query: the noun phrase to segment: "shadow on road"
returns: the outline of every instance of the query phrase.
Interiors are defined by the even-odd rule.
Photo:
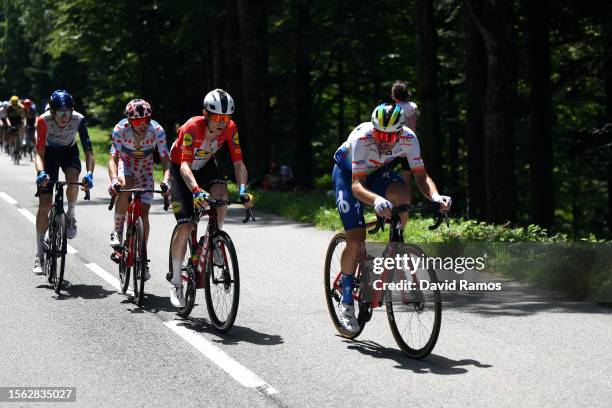
[[[176,309],[171,305],[170,300],[168,296],[158,296],[154,294],[146,292],[146,286],[145,288],[145,293],[142,306],[138,307],[131,296],[127,296],[120,302],[123,304],[132,305],[133,308],[126,309],[131,313],[143,313],[147,312],[152,313],[166,312],[171,313],[175,313]]]
[[[110,291],[99,285],[88,285],[82,284],[74,285],[65,279],[61,292],[55,298],[58,300],[64,300],[80,298],[83,299],[103,299],[117,292],[114,291]],[[48,284],[44,284],[36,287],[37,288],[42,288],[52,290],[54,289],[52,285]]]
[[[249,343],[259,345],[277,345],[285,343],[280,335],[275,335],[259,332],[247,327],[239,326],[235,325],[228,333],[219,333],[206,319],[198,318],[187,318],[178,325],[191,329],[196,332],[216,335],[221,338],[213,340],[214,342],[226,345],[236,345],[240,343]]]
[[[468,372],[467,366],[471,366],[479,368],[489,368],[493,365],[484,364],[472,359],[453,360],[448,358],[433,354],[422,360],[411,359],[398,349],[388,348],[372,341],[354,341],[342,339],[348,344],[348,348],[357,351],[370,357],[391,360],[396,362],[395,368],[409,370],[417,374],[426,374],[451,375],[464,374]]]

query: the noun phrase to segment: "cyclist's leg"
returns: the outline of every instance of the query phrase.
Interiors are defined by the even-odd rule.
[[[116,199],[114,217],[114,231],[116,235],[116,239],[115,241],[111,235],[111,246],[121,244],[123,240],[123,234],[127,211],[129,203],[129,193],[119,193]],[[134,188],[134,183],[133,178],[129,170],[125,167],[122,159],[119,159],[118,168],[118,178],[121,188]]]
[[[211,194],[213,199],[228,200],[228,192],[225,180],[214,158],[209,160],[203,168],[194,174],[199,185]],[[217,219],[219,228],[222,229],[227,210],[227,206],[217,207]]]
[[[338,165],[335,165],[332,176],[333,185],[335,193],[337,207],[347,236],[347,244],[341,256],[342,284],[343,289],[342,298],[342,303],[352,304],[353,276],[356,270],[362,252],[365,239],[365,223],[363,215],[363,208],[362,203],[355,198],[352,193],[352,173],[349,171],[342,171]]]
[[[410,193],[402,177],[396,172],[386,167],[383,167],[369,176],[366,183],[366,187],[375,193],[387,199],[395,206],[406,204],[410,204],[411,200]],[[408,213],[405,212],[400,214],[401,221],[403,230],[408,220]]]
[[[79,151],[77,145],[75,145],[69,148],[61,150],[57,153],[61,154],[61,167],[68,182],[79,182],[79,177],[81,170],[81,164],[79,156]],[[75,209],[78,196],[79,186],[75,185],[68,185],[66,191],[67,205],[68,209],[66,214],[68,220],[75,219]]]
[[[193,229],[191,219],[194,213],[192,194],[185,182],[180,174],[179,166],[175,164],[171,164],[170,173],[171,171],[171,205],[176,219],[179,226],[171,242],[172,254],[173,276],[171,282],[174,286],[182,286],[181,274],[182,264],[187,248],[187,240]]]

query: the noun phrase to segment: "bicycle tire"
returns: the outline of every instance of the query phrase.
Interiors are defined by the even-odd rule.
[[[60,260],[59,269],[56,269],[55,278],[53,283],[56,294],[59,294],[62,287],[65,268],[65,264],[67,249],[67,235],[66,231],[67,225],[67,221],[65,213],[63,211],[58,214],[56,212],[54,219],[55,230],[54,257],[55,261],[59,256]]]
[[[131,270],[132,272],[132,278],[133,300],[138,305],[142,304],[142,299],[144,295],[143,291],[144,287],[142,284],[144,280],[144,270],[141,256],[142,254],[142,247],[144,240],[144,234],[142,221],[139,217],[134,224],[133,229],[133,244],[131,248],[133,261]]]
[[[185,307],[177,307],[176,310],[180,317],[188,317],[192,310],[195,304],[196,292],[197,284],[195,276],[195,271],[191,260],[196,250],[191,239],[191,235],[189,235],[187,242],[187,249],[182,266],[182,278],[186,283],[184,295],[185,295]],[[171,279],[173,273],[172,250],[172,243],[180,225],[178,223],[175,227],[171,236],[169,248],[169,274]]]
[[[121,256],[118,265],[120,288],[121,292],[124,294],[126,293],[129,286],[130,278],[130,270],[127,266],[126,260],[127,260],[128,251],[126,250],[128,243],[127,237],[121,249]]]
[[[47,237],[45,241],[44,264],[45,275],[46,275],[49,284],[53,285],[55,272],[54,268],[53,259],[53,248],[54,234],[53,221],[55,217],[55,209],[53,206],[49,214],[49,224],[47,233]]]
[[[205,270],[205,281],[204,288],[206,305],[211,322],[217,331],[225,333],[233,327],[238,312],[240,289],[240,284],[239,269],[236,251],[233,243],[229,235],[224,231],[221,230],[214,233],[209,243],[208,250],[215,251],[215,247],[222,248],[223,254],[223,260],[222,265],[216,265],[214,261],[214,253],[210,252],[207,257],[207,262]],[[219,294],[219,298],[224,294],[232,293],[228,307],[228,302],[219,302],[214,295]],[[227,315],[221,313],[227,309]]]
[[[344,329],[341,324],[338,317],[338,309],[340,302],[340,292],[336,289],[332,287],[332,283],[340,272],[340,259],[341,253],[337,253],[337,258],[334,259],[334,255],[341,244],[346,242],[346,233],[338,233],[331,240],[327,250],[324,269],[324,285],[326,304],[333,324],[337,331],[343,338],[354,339],[360,335],[370,317],[372,312],[368,304],[359,304],[357,318],[359,325],[359,330],[355,332],[350,332]],[[333,267],[336,262],[338,267]]]
[[[400,302],[396,296],[386,303],[386,307],[388,320],[394,339],[402,351],[410,357],[416,359],[422,359],[428,356],[434,348],[438,338],[441,325],[442,311],[441,295],[439,289],[428,291],[432,293],[424,295],[422,291],[417,292],[420,302],[409,302],[407,298]],[[427,326],[421,321],[428,320],[431,322],[431,330],[426,334],[426,338],[419,333],[418,339],[423,338],[422,345],[416,346],[410,341],[413,337],[412,329],[409,330],[398,327],[398,317],[400,314],[394,310],[396,305],[399,312],[407,312],[411,314],[408,320],[408,325],[412,326],[413,321],[419,331],[422,328],[427,329]],[[421,279],[425,277],[431,282],[437,283],[437,275],[432,267],[420,273]],[[411,244],[404,244],[404,247],[413,253],[417,257],[426,257],[424,251],[418,246]],[[426,307],[432,316],[427,319],[420,317],[423,313]],[[415,296],[412,291],[408,291],[405,297]]]

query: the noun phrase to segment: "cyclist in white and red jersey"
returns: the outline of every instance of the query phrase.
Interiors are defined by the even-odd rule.
[[[43,244],[46,231],[48,227],[48,215],[52,205],[52,198],[53,186],[58,179],[60,166],[67,182],[77,182],[81,169],[81,165],[76,137],[78,132],[84,152],[87,172],[82,181],[84,191],[91,189],[93,185],[93,172],[95,164],[91,143],[83,115],[73,110],[75,104],[72,97],[66,90],[56,90],[50,97],[50,110],[39,116],[37,120],[37,128],[35,166],[37,173],[37,183],[39,187],[39,203],[36,220],[37,244],[37,254],[34,264],[34,272],[41,274],[42,270]],[[73,239],[77,233],[75,210],[78,192],[78,185],[69,185],[66,190],[67,203],[68,207],[66,214],[67,219],[66,232],[67,238]]]
[[[393,205],[411,204],[406,186],[402,178],[387,166],[397,157],[407,159],[418,187],[425,197],[440,204],[440,210],[447,211],[452,203],[450,197],[440,195],[433,181],[428,175],[421,157],[418,139],[412,130],[405,126],[405,114],[398,104],[381,104],[374,109],[370,122],[362,123],[353,130],[346,141],[339,147],[334,156],[335,164],[332,175],[337,206],[347,237],[347,245],[341,257],[342,281],[342,295],[339,307],[340,322],[347,331],[358,331],[359,327],[355,315],[352,293],[353,289],[353,278],[366,236],[362,203],[373,205],[377,215],[390,218]],[[401,216],[402,232],[408,220],[408,215],[404,212]]]
[[[234,111],[234,103],[232,97],[226,92],[218,88],[208,93],[203,100],[203,116],[192,117],[179,129],[178,136],[171,148],[171,191],[173,212],[180,227],[172,244],[172,262],[174,274],[166,276],[171,283],[171,303],[177,307],[185,307],[184,296],[182,288],[181,269],[186,250],[187,240],[192,229],[191,220],[195,209],[204,206],[209,195],[215,199],[228,200],[228,193],[226,183],[215,159],[215,154],[224,144],[229,149],[241,201],[248,207],[252,207],[252,200],[246,189],[248,177],[247,169],[243,161],[236,124],[230,119]],[[227,209],[223,207],[217,208],[219,228],[222,228]]]
[[[169,154],[166,144],[166,135],[162,126],[151,118],[152,110],[149,103],[141,99],[134,99],[127,104],[125,110],[126,117],[116,124],[113,131],[108,166],[110,180],[109,195],[117,195],[116,188],[131,188],[154,189],[153,167],[154,161],[154,151],[157,149],[164,168],[164,180],[161,184],[162,190],[169,190]],[[115,205],[114,222],[114,228],[110,240],[110,247],[115,248],[121,246],[128,203],[129,193],[120,193]],[[144,238],[147,243],[149,231],[149,221],[148,216],[153,196],[152,192],[140,193],[142,204],[141,208],[144,227]],[[147,264],[145,280],[149,279],[150,275]],[[165,191],[164,196],[170,193]]]

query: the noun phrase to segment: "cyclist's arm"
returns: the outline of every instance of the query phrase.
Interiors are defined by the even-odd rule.
[[[170,154],[167,147],[166,142],[166,137],[164,129],[159,125],[156,129],[156,140],[158,152],[164,169],[163,176],[163,182],[167,182],[170,178]]]
[[[191,169],[191,162],[183,161],[182,160],[180,167],[180,173],[183,179],[187,185],[190,191],[193,191],[198,185],[196,180]]]
[[[92,146],[90,138],[88,132],[85,120],[83,118],[79,124],[78,131],[81,143],[85,154],[85,158],[86,166],[87,171],[93,173],[95,166],[95,161],[94,156],[92,150]]]
[[[236,181],[238,186],[243,185],[247,186],[248,180],[248,174],[246,166],[242,160],[233,162]]]
[[[415,183],[421,192],[427,199],[432,200],[432,196],[439,193],[438,192],[437,188],[434,182],[424,169],[421,171],[412,174],[414,174]]]
[[[38,174],[39,172],[44,170],[44,160],[46,148],[44,145],[39,147],[38,143],[35,150],[35,165],[36,173]]]
[[[354,196],[360,201],[370,205],[374,205],[374,203],[378,195],[373,192],[369,190],[365,187],[365,183],[366,177],[357,177],[353,176],[352,185],[352,191]]]
[[[118,179],[118,166],[119,156],[122,149],[122,139],[120,133],[117,131],[121,129],[118,124],[112,133],[111,137],[112,141],[110,148],[110,154],[108,164],[108,172],[111,182],[116,179]]]

